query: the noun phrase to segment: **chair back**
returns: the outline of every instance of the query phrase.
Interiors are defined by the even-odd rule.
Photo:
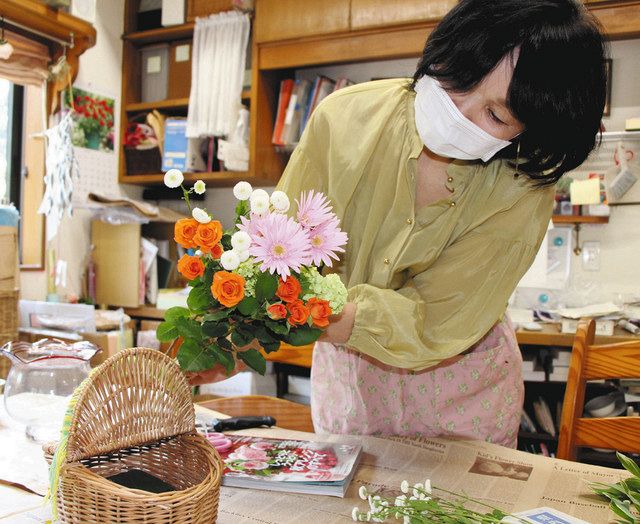
[[[580,321],[573,344],[571,361],[563,405],[557,457],[576,461],[578,447],[584,446],[617,450],[623,452],[640,452],[640,417],[583,418],[586,384],[589,380],[635,378],[640,377],[640,341],[635,341],[603,345],[595,345],[595,322],[592,318]]]

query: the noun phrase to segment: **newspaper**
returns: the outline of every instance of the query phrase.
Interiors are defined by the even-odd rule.
[[[625,471],[571,462],[534,455],[483,442],[429,438],[383,438],[359,436],[323,435],[273,428],[239,430],[236,434],[273,438],[361,444],[363,449],[359,465],[344,499],[325,496],[222,487],[217,522],[224,524],[249,523],[278,524],[307,522],[340,523],[352,522],[351,511],[354,506],[364,507],[365,502],[359,499],[358,490],[361,485],[387,496],[399,494],[400,483],[404,480],[415,483],[430,479],[433,485],[477,499],[511,513],[542,507],[549,507],[594,524],[613,522],[614,517],[606,503],[591,491],[591,482],[614,483],[628,476]],[[36,456],[11,457],[3,452],[3,473],[10,477],[1,480],[18,482],[35,491],[42,487],[41,450]],[[227,417],[213,411],[197,408],[198,419]],[[0,432],[0,449],[7,445],[6,436]],[[31,472],[25,471],[37,463],[38,467]],[[33,456],[34,449],[21,448]],[[38,521],[34,512],[30,512],[30,518]]]
[[[384,439],[373,437],[353,437],[329,435],[319,435],[276,429],[245,430],[239,433],[276,438],[314,439],[359,442],[364,450],[353,480],[344,499],[224,488],[221,494],[218,523],[257,522],[277,524],[307,522],[339,523],[351,521],[351,509],[357,505],[363,508],[366,503],[358,498],[358,489],[362,485],[383,495],[392,496],[400,494],[399,485],[405,479],[411,483],[424,482],[427,478],[436,486],[471,497],[511,513],[541,507],[552,507],[572,516],[594,523],[612,522],[614,517],[606,503],[593,493],[589,486],[591,482],[615,483],[627,476],[625,471],[547,458],[476,441],[456,441],[432,438],[402,438]]]

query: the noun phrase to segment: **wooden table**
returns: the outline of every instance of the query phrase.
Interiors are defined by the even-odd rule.
[[[224,413],[232,417],[249,416],[271,416],[275,418],[277,426],[286,429],[308,432],[314,432],[309,406],[288,401],[283,399],[265,396],[251,395],[247,396],[229,397],[199,402],[199,405],[218,412]]]

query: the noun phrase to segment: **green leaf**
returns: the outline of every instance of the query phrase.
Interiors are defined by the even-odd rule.
[[[280,335],[285,335],[289,333],[289,329],[288,324],[282,324],[278,322],[271,320],[266,320],[265,323],[266,327],[273,332]]]
[[[259,307],[259,302],[253,297],[248,296],[244,298],[241,302],[239,302],[237,306],[237,310],[243,315],[249,317],[255,314]]]
[[[160,342],[171,342],[179,336],[178,331],[172,323],[166,321],[159,324],[156,330],[156,336]]]
[[[202,340],[202,329],[201,324],[197,321],[193,319],[181,317],[181,318],[176,319],[175,325],[178,335],[186,339],[188,338],[198,342]]]
[[[322,330],[305,325],[303,325],[296,328],[292,329],[288,335],[284,337],[285,341],[294,346],[301,346],[310,344],[316,341],[322,333]]]
[[[253,334],[247,332],[236,328],[231,335],[231,342],[237,347],[243,347],[251,343],[254,338]]]
[[[268,342],[259,342],[266,353],[270,353],[276,351],[280,348],[281,343],[280,341]]]
[[[229,326],[229,322],[204,322],[202,325],[202,331],[205,335],[213,338],[224,337],[228,334]]]
[[[278,339],[274,337],[264,325],[260,324],[254,326],[254,335],[256,339],[260,342],[272,343],[278,341]]]
[[[222,320],[228,318],[231,311],[230,309],[222,309],[206,314],[202,317],[205,322]]]
[[[235,368],[236,362],[233,356],[230,352],[225,351],[215,346],[216,352],[220,362],[225,368],[228,375]]]
[[[207,289],[210,289],[213,281],[213,275],[215,271],[215,269],[214,264],[209,263],[205,267],[205,272],[202,278],[202,282],[203,286]]]
[[[259,303],[261,303],[272,298],[276,293],[278,286],[278,277],[267,272],[266,272],[260,274],[257,279],[255,289],[255,296]]]
[[[182,318],[189,317],[190,313],[189,309],[182,307],[173,307],[166,310],[165,315],[165,321],[172,323],[174,323],[177,318]]]
[[[262,375],[264,375],[266,371],[266,362],[264,358],[258,351],[254,349],[249,349],[251,350],[237,352],[237,356],[246,363],[249,367],[253,369]]]
[[[187,304],[189,308],[193,311],[204,311],[209,307],[213,305],[213,298],[210,289],[206,287],[202,286],[198,286],[193,288],[190,292],[187,299]]]
[[[619,452],[616,452],[617,457],[625,469],[634,475],[635,477],[640,478],[640,468],[637,463],[630,458]]]
[[[221,348],[227,351],[231,351],[233,348],[233,346],[231,342],[228,338],[224,337],[219,337],[217,340],[217,345]]]
[[[612,500],[610,506],[611,510],[619,516],[623,518],[625,522],[628,522],[632,524],[636,522],[635,518],[631,513],[627,505],[618,500]]]
[[[203,346],[190,339],[188,339],[183,342],[178,351],[177,358],[181,368],[186,371],[202,371],[212,368],[216,362],[216,358],[208,353]]]

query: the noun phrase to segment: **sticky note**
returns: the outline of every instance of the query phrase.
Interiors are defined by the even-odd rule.
[[[600,203],[600,182],[598,178],[591,178],[593,179],[581,180],[574,180],[570,186],[570,200],[572,205],[596,204]]]
[[[147,74],[159,73],[161,70],[161,56],[152,56],[147,59],[146,70]]]
[[[184,44],[182,45],[176,46],[175,51],[175,62],[181,62],[188,61],[190,52],[190,44]]]

